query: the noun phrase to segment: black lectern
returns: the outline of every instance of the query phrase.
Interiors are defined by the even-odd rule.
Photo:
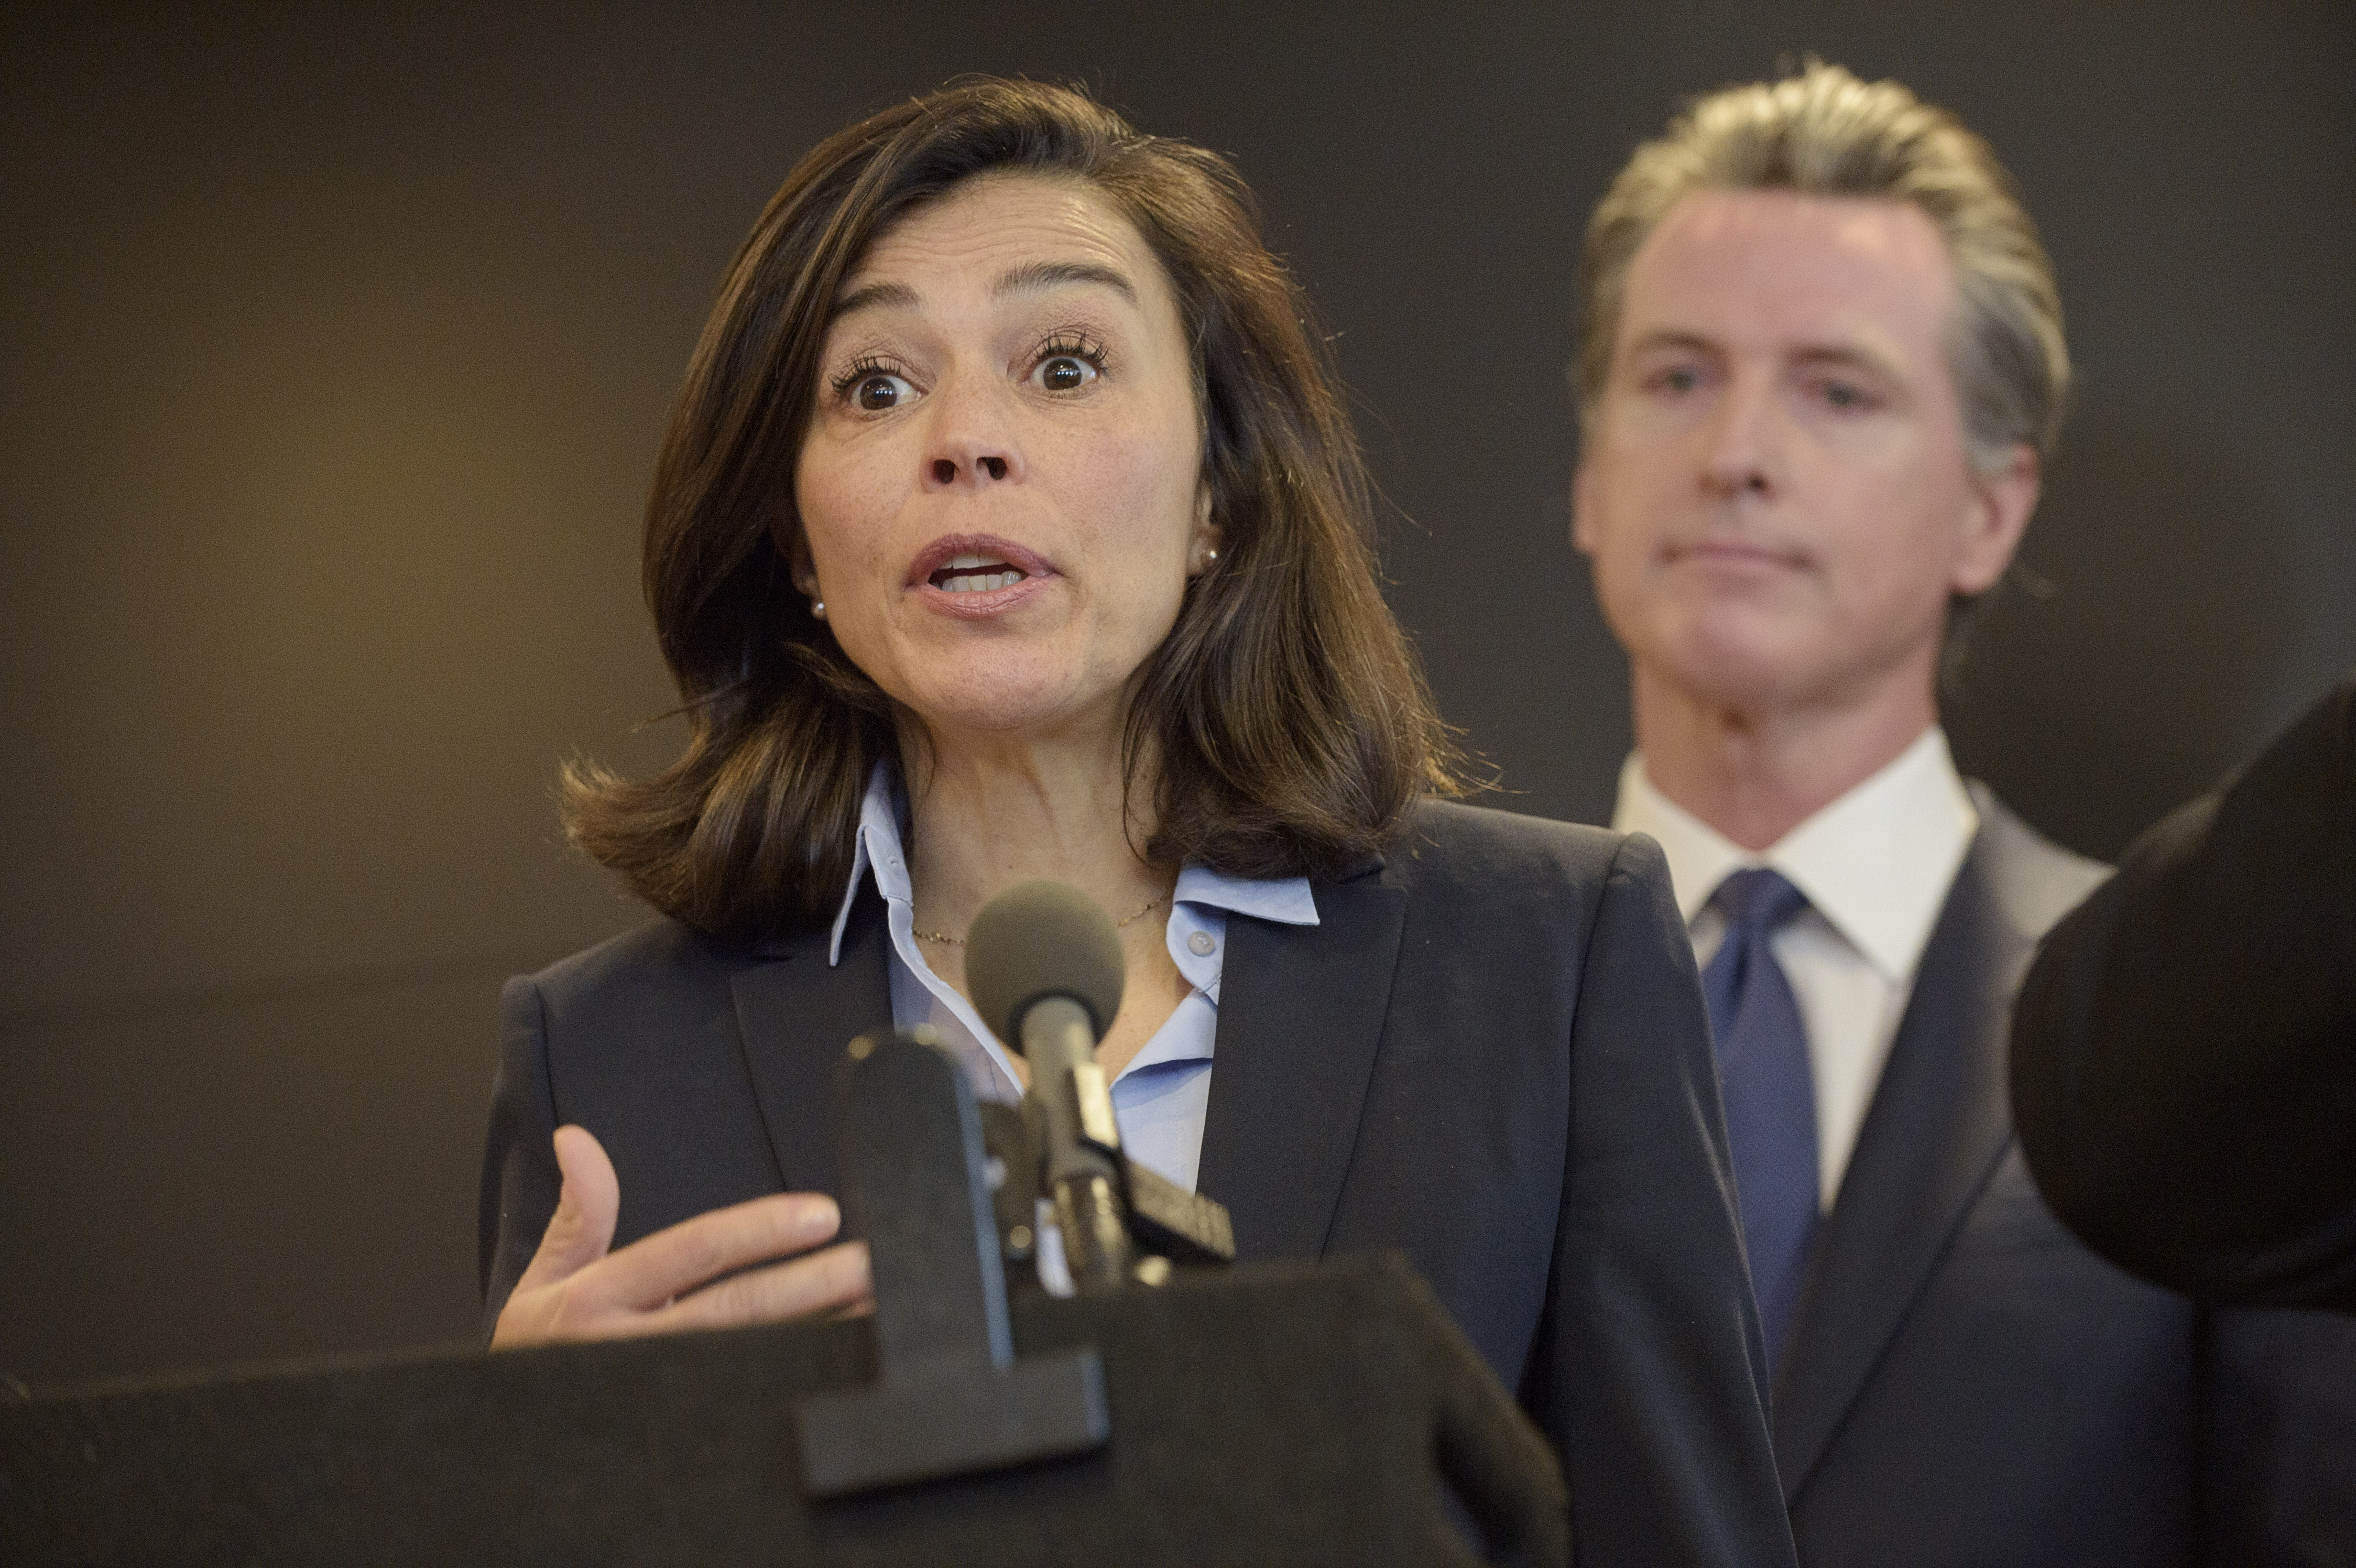
[[[1094,1453],[819,1501],[806,1498],[798,1470],[797,1406],[810,1393],[869,1385],[876,1371],[871,1326],[847,1321],[498,1354],[380,1358],[308,1372],[209,1380],[0,1406],[0,1562],[33,1564],[1461,1564],[1478,1559],[1449,1520],[1448,1490],[1488,1538],[1491,1562],[1566,1563],[1567,1505],[1553,1456],[1411,1273],[1393,1259],[1181,1273],[1165,1286],[1064,1299],[1018,1297],[1010,1315],[1019,1358],[1092,1347],[1102,1364],[1110,1437]]]
[[[1007,1291],[1003,1267],[1028,1245],[990,1189],[1055,1164],[1030,1145],[988,1156],[973,1093],[950,1058],[919,1035],[853,1041],[844,1067],[842,1129],[851,1213],[872,1248],[877,1308],[870,1318],[515,1352],[376,1358],[303,1371],[210,1379],[0,1406],[0,1563],[66,1564],[1465,1564],[1478,1560],[1568,1568],[1569,1504],[1554,1456],[1419,1280],[1396,1258],[1176,1271],[1157,1253],[1068,1298]],[[1162,1216],[1137,1230],[1221,1253],[1225,1211],[1118,1165],[1117,1131],[1102,1132],[1091,1189],[1117,1226],[1137,1199]]]

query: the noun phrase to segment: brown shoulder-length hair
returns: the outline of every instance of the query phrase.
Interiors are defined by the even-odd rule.
[[[1084,181],[1129,218],[1168,272],[1188,336],[1220,558],[1189,585],[1175,627],[1144,668],[1123,738],[1129,789],[1151,788],[1146,858],[1250,878],[1331,873],[1382,843],[1419,792],[1460,793],[1456,754],[1376,582],[1367,482],[1330,362],[1301,287],[1264,243],[1256,200],[1226,160],[1194,145],[1141,134],[1078,90],[1029,82],[973,79],[889,109],[828,138],[795,167],[734,258],[677,398],[647,507],[643,586],[691,730],[685,754],[653,778],[628,782],[590,766],[567,767],[561,790],[569,837],[662,912],[713,935],[741,939],[829,920],[851,873],[859,806],[874,764],[897,753],[891,707],[793,589],[776,538],[796,530],[794,470],[816,399],[819,357],[832,301],[867,249],[889,226],[977,175],[1017,173]]]

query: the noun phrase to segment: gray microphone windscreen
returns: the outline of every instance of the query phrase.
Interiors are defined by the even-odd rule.
[[[1098,1040],[1119,1012],[1125,965],[1116,932],[1103,910],[1078,890],[1051,880],[1017,885],[993,899],[975,918],[967,934],[965,976],[980,1018],[1010,1050],[1021,1051],[1020,1019],[1033,1003],[1047,996],[1069,996],[1089,1012]]]

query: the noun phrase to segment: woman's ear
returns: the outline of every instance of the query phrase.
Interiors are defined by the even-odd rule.
[[[1224,528],[1214,517],[1214,498],[1211,486],[1206,482],[1199,486],[1194,523],[1189,539],[1186,573],[1190,578],[1201,575],[1215,561],[1224,545]]]
[[[782,513],[772,517],[768,529],[774,544],[787,563],[790,580],[798,591],[815,600],[819,597],[818,580],[813,558],[797,517]]]

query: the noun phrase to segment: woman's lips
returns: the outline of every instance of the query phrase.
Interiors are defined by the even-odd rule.
[[[993,536],[958,535],[933,541],[912,563],[906,586],[928,607],[956,618],[977,619],[996,615],[1036,595],[1055,574],[1046,562],[1033,552]]]

